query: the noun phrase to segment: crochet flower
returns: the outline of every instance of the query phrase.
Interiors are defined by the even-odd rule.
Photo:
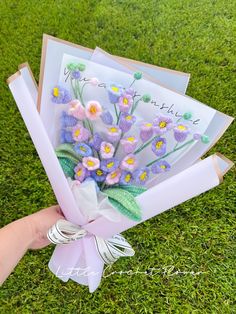
[[[68,64],[67,65],[67,69],[70,71],[74,71],[78,70],[78,64],[76,63],[72,63],[72,62]]]
[[[166,152],[166,140],[165,138],[157,137],[159,138],[155,138],[152,142],[152,149],[153,153],[157,156],[161,156],[165,154]]]
[[[133,115],[131,115],[127,113],[122,113],[120,117],[119,124],[120,130],[121,128],[122,132],[128,132],[132,126],[136,121],[136,117]]]
[[[112,172],[118,168],[119,166],[119,160],[115,158],[108,158],[110,159],[105,159],[101,161],[101,163],[100,168],[104,171],[108,173]]]
[[[96,86],[99,84],[99,80],[95,77],[94,77],[90,79],[89,82],[91,85]]]
[[[74,79],[80,79],[81,75],[80,71],[78,70],[73,71],[71,73],[71,77]]]
[[[52,97],[51,98],[52,102],[56,103],[57,104],[65,104],[69,102],[70,102],[71,98],[69,91],[64,88],[59,86],[55,86],[52,90],[51,93]]]
[[[134,171],[137,167],[138,163],[136,158],[135,155],[131,154],[127,155],[121,162],[121,169],[129,171],[132,171],[130,172]]]
[[[89,131],[81,125],[79,124],[78,124],[72,128],[72,134],[73,138],[76,142],[80,142],[85,141],[89,138]]]
[[[89,101],[86,105],[85,111],[86,117],[90,120],[94,120],[98,119],[102,112],[102,108],[99,102],[97,101]]]
[[[140,80],[142,77],[142,72],[135,72],[133,76],[134,76],[135,80]]]
[[[144,168],[140,168],[135,171],[133,175],[134,175],[135,181],[138,185],[144,185],[147,181],[149,177],[149,174],[150,170],[146,167],[142,167]]]
[[[74,143],[74,138],[73,140],[72,132],[70,131],[68,131],[64,129],[62,129],[60,133],[60,142],[61,144],[66,143]]]
[[[131,95],[127,94],[122,95],[119,99],[119,103],[118,101],[119,108],[121,112],[128,112],[133,103],[133,99]]]
[[[121,171],[119,168],[114,171],[108,174],[106,178],[106,181],[105,181],[107,185],[113,185],[119,182],[119,180],[121,176]]]
[[[104,124],[109,125],[111,125],[113,122],[113,118],[111,114],[108,110],[104,110],[101,115],[101,118]]]
[[[84,120],[86,118],[85,111],[84,107],[82,105],[79,100],[76,99],[72,100],[69,104],[69,108],[68,113],[74,117],[80,120]]]
[[[169,171],[171,168],[170,164],[166,161],[165,160],[161,160],[156,162],[151,166],[151,169],[152,173],[156,174],[164,172]]]
[[[120,84],[114,83],[110,83],[110,85],[109,83],[107,87],[108,95],[109,99],[111,103],[117,103],[120,97],[123,93],[124,88]]]
[[[133,176],[131,172],[127,171],[123,171],[120,178],[120,184],[122,184],[126,185],[131,184],[133,180]]]
[[[190,132],[189,128],[185,125],[181,123],[179,124],[178,124],[174,127],[173,132],[174,130],[174,137],[177,142],[181,142],[185,141],[185,140]]]
[[[74,169],[75,175],[75,179],[81,182],[83,182],[83,181],[85,178],[87,174],[87,170],[86,169],[82,164],[83,163],[79,163]]]
[[[145,94],[145,96],[144,94],[142,98],[143,102],[147,103],[150,102],[151,98],[152,97],[148,94]]]
[[[98,169],[100,166],[100,160],[97,158],[89,156],[90,157],[85,157],[82,159],[82,163],[84,167],[90,171],[92,171]]]
[[[167,116],[161,115],[154,119],[153,124],[153,128],[155,133],[161,135],[163,134],[172,128],[173,128],[173,122],[171,118]]]
[[[124,137],[120,142],[125,153],[129,154],[133,152],[136,149],[138,141],[135,136],[126,136],[128,137]]]
[[[94,180],[98,182],[102,182],[105,181],[107,174],[107,173],[103,171],[103,170],[99,168],[100,169],[97,169],[93,171],[91,171],[91,175]]]
[[[126,89],[125,93],[132,96],[132,98],[135,94],[135,93],[134,89],[130,88],[129,88],[127,89]]]
[[[78,121],[75,117],[68,115],[64,110],[61,115],[60,121],[61,119],[61,124],[62,128],[70,127],[75,126],[78,122]]]
[[[121,133],[121,129],[115,125],[112,125],[107,128],[107,137],[109,141],[113,143],[114,142],[118,141],[120,139]]]
[[[115,147],[110,143],[106,142],[102,142],[101,145],[100,149],[100,153],[102,158],[107,159],[113,157],[114,151],[115,151]]]
[[[103,141],[103,140],[100,135],[100,134],[96,132],[97,133],[94,133],[93,137],[90,142],[91,143],[89,143],[91,147],[95,149],[97,151],[101,150],[100,149],[101,144]]]
[[[143,142],[145,142],[149,140],[153,135],[153,124],[148,122],[142,122],[140,129],[140,137]]]
[[[74,149],[76,153],[83,157],[93,156],[92,155],[93,153],[91,147],[85,143],[78,143],[74,145]]]

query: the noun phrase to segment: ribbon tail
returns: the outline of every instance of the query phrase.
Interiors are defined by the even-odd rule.
[[[55,274],[58,278],[65,282],[67,282],[71,277],[71,273],[72,275],[76,264],[80,257],[82,252],[82,245],[81,241],[77,241],[64,245],[66,244],[58,244],[55,249],[53,253],[49,262],[48,266],[51,272]]]

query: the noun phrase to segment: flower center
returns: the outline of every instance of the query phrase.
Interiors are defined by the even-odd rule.
[[[135,138],[133,137],[129,137],[128,136],[127,141],[131,142],[134,142]]]
[[[113,133],[117,132],[117,128],[113,127],[112,127],[108,130],[111,130],[109,131]]]
[[[182,131],[186,130],[186,127],[184,125],[180,125],[176,127],[178,128],[178,129]]]
[[[160,168],[165,169],[167,167],[165,165],[161,165]]]
[[[111,90],[112,88],[112,91],[117,92],[119,91],[119,88],[115,86],[112,86]]]
[[[81,176],[82,172],[82,169],[79,169],[77,172],[77,176]]]
[[[108,153],[112,150],[111,149],[109,146],[105,146],[105,149],[104,149],[106,153]]]
[[[115,162],[111,162],[107,164],[107,167],[108,169],[113,167],[114,163]]]
[[[128,115],[127,117],[126,115],[126,120],[129,121],[132,119],[132,116]]]
[[[96,105],[91,105],[91,106],[89,110],[91,114],[96,114],[97,113],[97,109]]]
[[[56,97],[60,96],[59,95],[59,88],[53,88],[53,95]]]
[[[128,163],[126,164],[132,165],[130,164],[134,164],[134,158],[128,158],[126,162]]]
[[[99,168],[96,172],[96,173],[98,176],[102,176],[103,175],[103,171],[100,169]]]
[[[78,137],[80,134],[80,129],[77,129],[74,133],[75,137]]]
[[[126,105],[128,105],[129,102],[127,98],[125,97],[123,100],[123,104]]]
[[[147,175],[147,173],[145,170],[140,176],[140,180],[142,180],[142,181],[146,179]]]
[[[87,165],[90,167],[94,166],[95,164],[93,161],[89,160],[88,162],[87,160]]]
[[[161,121],[159,124],[160,129],[161,128],[165,128],[167,124],[165,121]]]
[[[163,144],[163,141],[158,141],[156,144],[156,149],[160,149]]]
[[[148,127],[152,127],[152,123],[146,123],[145,126]]]
[[[84,146],[80,146],[80,150],[84,152],[86,152],[87,151],[85,147]]]
[[[111,177],[112,179],[116,177],[117,176],[117,172],[113,172],[111,175]]]
[[[125,181],[128,182],[131,180],[131,175],[129,174],[128,173],[125,177]]]

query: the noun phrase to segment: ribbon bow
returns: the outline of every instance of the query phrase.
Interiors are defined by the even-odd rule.
[[[93,236],[95,241],[96,247],[99,254],[105,264],[112,264],[120,258],[120,257],[133,256],[135,253],[131,246],[125,239],[122,235],[117,234],[109,239],[105,240],[97,236]],[[68,244],[74,241],[79,240],[89,234],[88,232],[81,227],[66,220],[61,219],[49,229],[47,236],[50,242],[57,244]]]

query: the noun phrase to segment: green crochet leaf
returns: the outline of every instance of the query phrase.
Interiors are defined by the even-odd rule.
[[[142,186],[126,185],[119,185],[118,187],[125,190],[130,193],[135,197],[141,194],[146,191],[147,191],[147,188]]]
[[[58,159],[62,168],[64,173],[65,173],[66,177],[70,177],[72,180],[74,177],[74,169],[77,163],[75,163],[69,159],[64,157],[58,157]]]
[[[82,160],[82,157],[75,152],[72,144],[60,144],[55,150],[57,157],[70,159],[72,161],[77,164],[78,162]]]
[[[136,201],[134,196],[129,192],[121,188],[108,188],[110,189],[106,189],[102,192],[108,195],[109,200],[114,207],[121,213],[131,219],[135,221],[140,221],[142,217],[141,216],[141,209],[137,202]]]

